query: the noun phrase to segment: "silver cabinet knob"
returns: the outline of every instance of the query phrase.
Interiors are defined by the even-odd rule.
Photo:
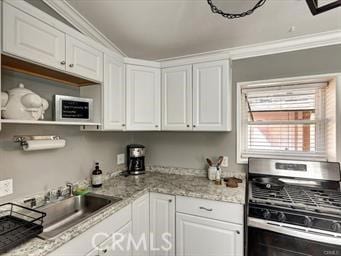
[[[61,65],[65,65],[66,63],[64,60],[60,62]]]
[[[73,64],[69,64],[69,67],[73,67],[75,65]]]

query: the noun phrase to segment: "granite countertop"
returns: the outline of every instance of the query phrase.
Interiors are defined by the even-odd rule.
[[[115,204],[102,210],[91,218],[87,219],[62,233],[53,239],[47,240],[43,240],[39,238],[35,238],[21,245],[5,254],[7,256],[26,256],[31,255],[37,256],[46,255],[69,241],[84,232],[88,229],[132,202],[147,192],[154,192],[213,200],[241,204],[245,204],[245,176],[241,173],[236,173],[236,177],[243,178],[243,183],[239,184],[239,188],[228,188],[223,185],[215,185],[213,181],[209,181],[206,177],[201,177],[190,175],[185,175],[162,173],[153,171],[141,176],[127,176],[129,177],[118,176],[111,178],[104,182],[102,187],[97,189],[91,189],[94,193],[122,198],[122,200]]]

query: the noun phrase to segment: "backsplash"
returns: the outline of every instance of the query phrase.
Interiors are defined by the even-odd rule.
[[[0,202],[5,202],[15,198],[22,197],[36,193],[45,191],[65,184],[68,182],[76,182],[90,176],[90,172],[94,169],[94,161],[100,162],[100,167],[104,172],[111,171],[116,167],[116,155],[125,152],[125,145],[134,141],[134,135],[129,133],[118,133],[80,132],[79,127],[59,126],[51,126],[11,125],[7,124],[2,126],[2,130],[0,134],[0,180],[12,178],[14,193],[9,196],[1,197]],[[66,147],[62,149],[38,151],[34,152],[24,152],[17,143],[13,143],[13,135],[24,135],[22,134],[59,135],[66,140]]]

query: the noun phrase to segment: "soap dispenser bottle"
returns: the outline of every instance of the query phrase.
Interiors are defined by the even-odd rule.
[[[95,164],[95,168],[92,172],[92,180],[91,178],[92,183],[92,187],[97,188],[102,186],[102,172],[99,168],[99,164],[97,161]]]

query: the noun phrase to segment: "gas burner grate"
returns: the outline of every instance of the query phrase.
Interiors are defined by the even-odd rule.
[[[304,187],[300,186],[288,185],[284,186],[281,190],[272,190],[261,188],[254,184],[251,184],[251,200],[274,205],[278,205],[285,206],[296,209],[313,210],[319,212],[327,213],[331,213],[341,215],[341,192],[331,191],[333,190],[322,190],[311,188]]]

